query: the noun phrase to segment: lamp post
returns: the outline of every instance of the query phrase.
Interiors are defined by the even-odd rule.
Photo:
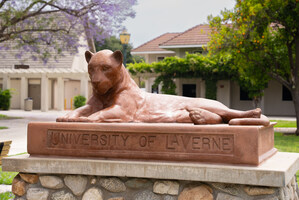
[[[125,30],[124,29],[120,35],[120,39],[121,43],[123,46],[124,63],[124,66],[126,66],[126,52],[127,46],[129,42],[130,38],[130,34]]]

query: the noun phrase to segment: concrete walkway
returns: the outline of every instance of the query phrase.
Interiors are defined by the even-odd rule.
[[[4,141],[11,140],[13,141],[10,148],[9,155],[13,155],[21,153],[27,152],[27,126],[29,122],[38,121],[55,121],[57,117],[65,115],[65,114],[70,111],[50,111],[48,112],[34,111],[11,110],[7,111],[0,111],[0,114],[6,115],[10,117],[21,117],[20,119],[16,119],[0,120],[0,126],[5,126],[9,128],[0,130],[0,141]]]

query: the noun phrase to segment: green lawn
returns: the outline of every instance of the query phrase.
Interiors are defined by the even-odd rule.
[[[4,120],[15,119],[20,119],[20,117],[10,117],[6,115],[0,114],[0,120]],[[8,127],[2,126],[0,126],[0,130],[3,129],[8,129]]]
[[[286,128],[284,127],[289,128],[291,128],[295,127],[293,128],[297,127],[296,125],[296,121],[292,121],[280,120],[269,120],[272,122],[277,122],[277,124],[273,127],[277,127]]]
[[[15,172],[2,172],[2,167],[0,167],[0,184],[11,185],[12,183],[13,178],[19,173]]]
[[[11,117],[6,115],[0,114],[0,120],[4,120],[15,119],[20,119],[23,117]]]
[[[0,167],[0,184],[11,185],[14,177],[19,173],[16,172],[2,172],[2,167]],[[15,197],[12,192],[7,192],[3,193],[0,193],[0,199],[3,200],[7,200],[14,199]]]
[[[299,136],[291,135],[284,135],[281,133],[275,133],[274,136],[275,148],[276,148],[281,152],[292,152],[299,153]],[[299,180],[299,170],[296,175],[297,175],[297,180]]]
[[[6,192],[4,193],[0,193],[0,199],[3,200],[10,200],[15,198],[15,195],[11,192]]]

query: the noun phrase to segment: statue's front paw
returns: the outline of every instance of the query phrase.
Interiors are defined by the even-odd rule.
[[[75,120],[77,120],[77,122],[93,122],[90,118],[86,117],[79,117]]]
[[[58,117],[56,120],[56,122],[67,122],[68,120],[68,118],[66,117]]]
[[[80,117],[73,117],[63,116],[65,117],[60,117],[56,119],[56,122],[81,122],[79,118]]]

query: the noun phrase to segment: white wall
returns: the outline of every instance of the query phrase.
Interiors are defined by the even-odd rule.
[[[80,95],[80,81],[72,80],[68,80],[70,81],[65,81],[64,86],[65,86],[64,91],[64,97],[66,100],[66,109],[70,109],[73,108],[74,110],[74,106],[72,105],[73,104],[74,96]],[[72,104],[70,103],[72,102]]]
[[[11,79],[10,82],[12,90],[11,106],[9,107],[12,109],[19,109],[21,108],[20,99],[20,87],[21,87],[20,83],[21,83],[20,79]]]
[[[240,88],[238,84],[234,82],[231,82],[231,91],[230,96],[231,94],[230,108],[240,110],[246,110],[253,109],[254,107],[253,101],[249,100],[248,101],[240,100]]]
[[[273,80],[269,82],[268,87],[265,91],[264,100],[264,104],[265,114],[268,115],[291,116],[295,116],[295,111],[293,101],[283,101],[282,98],[282,85],[278,82],[274,80]]]
[[[231,98],[230,100],[231,94],[230,96],[231,91],[230,80],[220,80],[218,81],[217,82],[217,101],[219,101],[223,103],[225,105],[229,107],[230,107]]]

